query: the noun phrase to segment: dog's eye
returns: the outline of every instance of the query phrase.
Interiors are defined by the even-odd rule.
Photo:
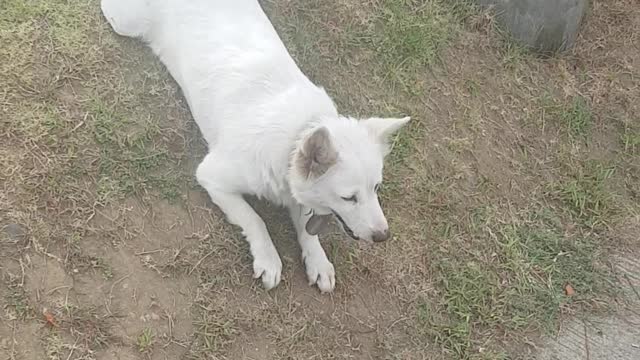
[[[356,203],[357,203],[357,199],[356,195],[353,195],[349,197],[343,197],[341,198],[345,201]]]

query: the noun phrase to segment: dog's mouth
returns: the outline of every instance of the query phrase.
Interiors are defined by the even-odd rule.
[[[353,239],[355,240],[359,240],[360,238],[357,236],[355,234],[352,230],[346,223],[340,215],[336,212],[332,210],[333,213],[336,218],[338,219],[342,226],[344,231]]]

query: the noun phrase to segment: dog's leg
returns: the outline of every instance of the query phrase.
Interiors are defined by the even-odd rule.
[[[213,202],[226,214],[229,222],[240,227],[250,246],[250,250],[253,257],[254,278],[261,277],[264,287],[268,290],[278,285],[281,279],[282,262],[280,258],[263,221],[250,205],[243,198],[242,194],[225,191],[221,185],[215,181],[218,176],[223,176],[221,170],[214,161],[215,156],[209,154],[198,167],[197,178],[200,185],[206,189]]]
[[[308,234],[305,228],[305,225],[310,217],[308,210],[297,204],[289,205],[289,211],[297,232],[297,236],[302,252],[302,257],[305,264],[307,275],[310,285],[316,284],[322,293],[332,292],[335,286],[335,272],[333,264],[329,261],[319,241],[318,236]]]
[[[133,37],[143,37],[151,26],[153,2],[148,0],[101,0],[101,8],[104,16],[110,24],[115,32],[122,36]]]

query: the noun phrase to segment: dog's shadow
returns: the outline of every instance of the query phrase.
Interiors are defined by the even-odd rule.
[[[265,223],[272,239],[281,256],[294,256],[299,254],[299,248],[296,238],[296,231],[286,208],[269,203],[268,201],[259,199],[253,196],[245,196],[245,200],[249,203],[262,219]]]

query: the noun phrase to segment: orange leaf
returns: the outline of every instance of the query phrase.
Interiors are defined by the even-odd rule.
[[[46,321],[46,323],[54,327],[56,327],[58,326],[53,315],[46,309],[43,310],[43,315]]]
[[[565,287],[565,292],[567,296],[571,296],[575,295],[575,291],[571,284],[566,284]]]

